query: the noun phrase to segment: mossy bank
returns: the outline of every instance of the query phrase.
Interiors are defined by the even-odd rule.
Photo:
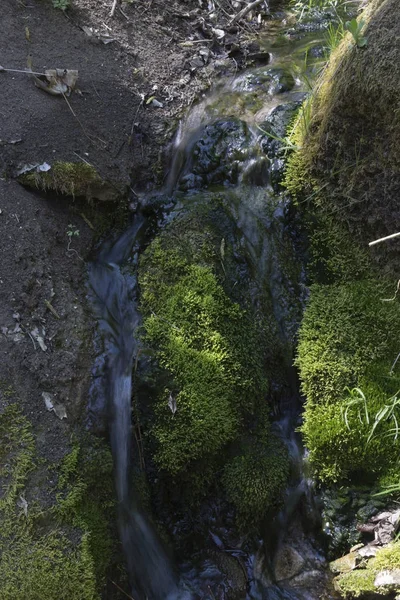
[[[400,481],[400,443],[396,434],[397,412],[389,408],[395,403],[400,387],[397,338],[400,325],[400,311],[397,295],[396,261],[399,257],[396,242],[368,249],[368,242],[394,231],[398,211],[397,200],[400,175],[397,150],[400,127],[394,102],[394,87],[400,83],[397,2],[374,0],[367,5],[363,33],[367,40],[366,47],[359,48],[350,33],[345,34],[307,102],[307,119],[300,117],[293,135],[297,149],[289,158],[286,173],[286,186],[302,213],[309,237],[308,279],[311,284],[310,295],[300,330],[296,362],[306,403],[302,430],[316,478],[327,486],[368,486],[371,491],[379,491]],[[360,596],[363,578],[374,578],[373,566],[369,572],[356,571],[344,578],[340,588],[345,597]]]

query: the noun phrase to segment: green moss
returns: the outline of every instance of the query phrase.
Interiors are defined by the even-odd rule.
[[[400,327],[400,310],[397,302],[381,302],[390,295],[391,282],[375,281],[362,281],[338,285],[312,286],[310,301],[306,310],[300,333],[297,359],[303,390],[307,398],[304,424],[302,428],[306,443],[310,451],[310,460],[323,480],[336,481],[359,471],[372,475],[382,474],[385,469],[398,463],[399,443],[384,434],[391,427],[390,423],[383,424],[381,429],[371,442],[367,444],[370,426],[359,418],[357,409],[348,411],[349,429],[346,425],[343,415],[349,400],[346,388],[356,386],[362,389],[366,397],[371,418],[383,407],[400,386],[400,378],[396,375],[389,376],[390,367],[398,353],[396,337],[392,334]]]
[[[106,564],[100,556],[104,557],[104,546],[100,540],[105,539],[104,525],[105,517],[94,511],[95,502],[101,505],[107,489],[105,458],[100,452],[96,457],[96,465],[91,472],[91,479],[84,471],[78,476],[75,469],[80,468],[75,447],[65,462],[60,474],[60,486],[66,491],[57,504],[48,505],[53,496],[51,490],[41,486],[41,494],[47,494],[44,508],[40,495],[31,494],[30,477],[37,475],[38,468],[34,438],[30,423],[22,414],[16,405],[12,404],[6,408],[0,416],[0,475],[3,491],[0,505],[0,600],[55,600],[98,600]],[[78,479],[78,486],[72,483],[72,472]],[[24,500],[28,502],[26,515],[23,509]]]
[[[58,485],[59,490],[55,512],[57,516],[61,521],[78,528],[86,535],[87,543],[92,557],[98,584],[101,584],[115,548],[111,535],[110,524],[115,517],[115,505],[113,492],[112,459],[110,452],[105,446],[96,440],[92,440],[90,446],[83,451],[79,444],[75,443],[71,452],[64,460],[60,470]]]
[[[175,474],[187,467],[190,462],[216,452],[238,436],[242,410],[252,412],[256,400],[263,388],[257,389],[259,378],[254,380],[252,376],[259,365],[259,358],[248,371],[242,362],[249,363],[247,354],[255,355],[251,345],[255,333],[245,312],[227,297],[211,268],[204,264],[194,264],[178,250],[163,250],[161,239],[156,239],[143,259],[149,266],[141,276],[142,298],[142,309],[147,316],[144,323],[147,342],[156,348],[160,365],[171,374],[171,386],[160,393],[156,408],[157,420],[153,433],[158,443],[158,448],[155,457],[160,466]],[[170,394],[175,397],[177,406],[176,415],[172,414],[168,406]],[[211,250],[205,245],[200,246],[199,256],[208,256]],[[242,338],[245,330],[247,339]]]
[[[102,179],[94,167],[85,163],[54,162],[49,171],[43,172],[38,172],[34,171],[24,174],[19,177],[19,181],[24,185],[46,191],[51,191],[73,197],[84,197],[89,200],[98,199],[106,201],[112,201],[117,199],[120,193],[116,188]]]
[[[289,473],[289,460],[287,450],[281,440],[270,434],[266,439],[266,443],[260,440],[251,442],[245,445],[242,452],[226,464],[222,478],[222,483],[225,488],[227,497],[236,507],[238,524],[242,528],[246,528],[259,521],[281,500],[283,492],[286,486]]]
[[[341,576],[335,580],[335,586],[344,598],[357,598],[366,593],[370,593],[375,591],[374,583],[375,575],[372,571],[364,569],[365,570],[355,570]]]

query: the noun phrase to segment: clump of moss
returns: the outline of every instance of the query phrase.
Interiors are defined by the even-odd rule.
[[[281,440],[270,433],[266,441],[258,440],[244,444],[242,452],[225,465],[222,480],[228,498],[235,506],[237,513],[237,520],[241,528],[246,528],[259,521],[273,508],[279,503],[288,480],[289,470],[289,459],[287,449]]]
[[[390,367],[398,353],[396,337],[392,334],[400,327],[400,311],[397,302],[381,302],[391,294],[391,282],[365,281],[326,286],[312,286],[311,297],[300,331],[297,362],[302,382],[302,389],[307,398],[304,424],[302,428],[306,443],[310,451],[310,459],[321,480],[336,481],[359,471],[371,475],[381,474],[390,466],[397,463],[399,444],[386,434],[391,427],[390,423],[383,424],[380,433],[367,443],[371,426],[359,419],[357,410],[347,411],[347,425],[343,416],[350,399],[346,388],[356,386],[362,389],[366,397],[371,418],[384,406],[400,386],[400,378],[394,375],[389,376]]]
[[[80,529],[86,537],[96,575],[97,584],[101,585],[115,549],[110,529],[110,524],[115,518],[115,507],[112,471],[113,467],[111,454],[108,448],[96,440],[92,440],[91,445],[86,447],[84,452],[80,445],[76,442],[71,451],[65,458],[61,466],[58,484],[57,504],[54,510],[56,515],[62,521]]]
[[[98,600],[105,566],[98,557],[102,548],[99,533],[100,529],[88,515],[94,512],[85,510],[91,503],[91,494],[101,494],[106,480],[105,475],[100,481],[93,477],[83,496],[75,493],[74,487],[69,482],[65,498],[59,498],[61,504],[43,508],[40,498],[30,497],[25,490],[32,472],[37,469],[35,443],[31,425],[15,404],[10,404],[0,416],[0,475],[3,485],[4,493],[0,501],[0,600],[52,600],[56,598],[63,600]],[[59,486],[67,486],[67,470],[63,467]],[[99,481],[95,488],[93,481]],[[79,488],[85,489],[82,483]]]
[[[229,300],[211,267],[204,262],[204,258],[213,255],[206,242],[199,247],[198,259],[201,264],[192,261],[179,250],[171,248],[164,249],[162,239],[158,238],[145,254],[142,264],[143,268],[140,280],[142,291],[142,309],[146,317],[144,324],[147,343],[156,348],[159,364],[171,374],[171,387],[162,389],[157,402],[156,413],[157,417],[153,432],[159,446],[154,457],[161,467],[175,474],[187,468],[190,462],[215,453],[238,436],[242,412],[253,412],[256,401],[266,389],[266,383],[260,375],[262,361],[254,350],[255,332],[248,315],[236,304]],[[168,406],[171,394],[176,402],[177,409],[174,415]]]
[[[374,584],[375,578],[374,572],[366,569],[361,570],[355,570],[349,573],[347,573],[339,577],[335,581],[335,587],[345,599],[352,598],[358,598],[364,594],[374,592],[375,590]]]
[[[44,172],[32,171],[18,177],[19,182],[26,186],[45,191],[51,191],[68,196],[77,197],[84,197],[89,201],[96,199],[107,201],[115,201],[120,195],[119,189],[102,179],[94,167],[85,163],[55,162],[48,171]]]

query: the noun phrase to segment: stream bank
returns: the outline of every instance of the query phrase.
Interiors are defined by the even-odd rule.
[[[288,454],[299,458],[297,446],[288,431],[296,427],[297,382],[291,365],[305,290],[301,260],[303,245],[290,204],[278,197],[283,165],[278,140],[260,133],[255,124],[271,127],[274,138],[284,135],[286,107],[291,101],[287,117],[302,98],[301,75],[320,56],[318,44],[311,48],[292,32],[289,36],[290,48],[295,56],[288,73],[276,59],[285,60],[288,38],[282,35],[272,51],[266,40],[264,62],[271,53],[273,61],[235,79],[235,91],[219,89],[214,101],[193,109],[194,123],[183,124],[179,157],[171,169],[170,189],[180,190],[166,216],[164,196],[147,194],[143,214],[154,226],[150,236],[140,242],[149,247],[139,260],[145,335],[135,368],[134,391],[140,405],[134,416],[134,489],[141,487],[142,512],[153,513],[153,524],[140,522],[146,546],[158,528],[156,562],[143,565],[149,570],[148,581],[162,560],[167,588],[173,590],[179,577],[170,574],[164,543],[174,547],[184,587],[209,597],[320,598],[331,593],[326,584],[326,564],[305,525],[312,530],[316,516],[309,504],[309,485],[292,466],[290,493],[285,503],[284,491],[288,473]],[[5,386],[1,396],[6,404],[25,396],[24,407],[33,420],[37,441],[44,444],[46,461],[57,448],[53,463],[64,466],[55,487],[46,462],[35,488],[34,450],[28,428],[18,415],[5,413],[2,431],[23,430],[19,476],[6,501],[12,519],[16,503],[27,527],[19,547],[29,551],[36,525],[61,528],[57,539],[39,538],[28,584],[33,587],[47,542],[55,542],[51,566],[62,574],[46,594],[93,599],[101,588],[105,597],[124,596],[116,584],[128,591],[128,580],[116,567],[124,561],[115,546],[117,509],[112,499],[110,454],[99,452],[93,439],[79,450],[69,442],[70,428],[64,418],[58,425],[52,446],[47,446],[49,432],[55,432],[56,412],[45,413],[42,391],[52,394],[55,405],[77,406],[77,433],[82,427],[79,415],[87,388],[92,352],[77,355],[74,348],[64,348],[64,335],[71,322],[68,316],[61,324],[45,302],[54,298],[50,286],[38,294],[36,318],[44,341],[50,345],[57,330],[61,341],[51,346],[51,359],[56,362],[55,350],[65,351],[76,362],[59,361],[70,374],[77,363],[85,374],[77,374],[69,394],[50,364],[44,372],[38,359],[31,364],[28,397],[26,382],[17,377],[17,393]],[[125,401],[124,434],[114,433],[113,452],[120,443],[125,460],[129,462],[129,381],[135,349],[129,333],[139,322],[135,318],[137,253],[132,253],[118,280],[128,288],[131,310],[121,312],[128,320],[127,345],[119,349],[129,355],[126,363],[115,362],[124,379],[113,395]],[[89,247],[88,222],[75,212],[71,230],[68,207],[60,203],[55,224],[57,251],[41,228],[26,227],[29,245],[36,238],[32,261],[37,261],[36,253],[53,254],[62,265],[73,256],[65,248],[64,231],[80,231],[73,239],[75,252],[86,258]],[[53,309],[63,318],[64,288],[74,299],[67,307],[84,306],[81,262],[73,251],[77,264],[66,273],[56,267],[50,274],[58,284]],[[30,344],[26,308],[22,308],[21,332],[7,324],[7,365],[11,365],[19,355],[14,343]],[[135,131],[135,151],[149,162],[135,183],[145,188],[156,145],[152,140],[150,153],[143,151],[144,132]],[[246,523],[266,521],[265,533],[244,537],[234,511]],[[96,488],[92,470],[84,471],[85,456],[98,474],[97,453],[102,467],[105,497]],[[112,181],[112,164],[98,151],[95,162],[102,176]],[[25,597],[17,575],[6,588],[9,598]],[[41,493],[49,508],[56,502],[59,508],[46,516],[34,510]],[[126,468],[117,462],[120,500],[127,491]],[[1,455],[5,466],[17,455],[17,439],[9,435],[9,454]],[[122,108],[113,143],[118,151],[119,122],[126,138],[130,131]],[[10,212],[6,226],[19,234],[21,214]],[[27,205],[35,212],[47,202],[26,192]],[[184,444],[187,431],[196,426],[202,443]],[[82,312],[76,327],[86,333],[90,317]],[[118,169],[126,168],[130,159],[124,145]],[[117,286],[115,309],[123,306],[126,299]],[[94,380],[101,383],[104,368],[95,363]],[[60,560],[59,547],[67,543],[69,561]],[[131,512],[132,492],[128,490],[124,510]],[[116,272],[115,258],[99,257]],[[42,319],[54,317],[49,336]],[[131,524],[123,521],[120,513],[120,529],[129,533]],[[143,457],[152,491],[143,480]],[[280,534],[286,525],[291,532],[283,544]],[[212,403],[204,381],[216,390]],[[86,500],[91,487],[94,495],[89,512]],[[3,563],[5,580],[13,557]],[[149,594],[166,596],[162,585]],[[40,435],[44,414],[49,431]],[[280,506],[285,508],[273,523],[272,517]],[[260,536],[277,543],[260,544]],[[301,513],[301,524],[290,516]],[[273,123],[268,120],[271,109],[275,110]],[[80,341],[78,333],[65,338]],[[6,286],[16,286],[9,276]],[[212,489],[212,498],[201,500]],[[260,409],[268,403],[267,416]],[[41,281],[40,271],[31,274]],[[96,546],[105,551],[94,555]],[[107,523],[107,531],[96,526]]]

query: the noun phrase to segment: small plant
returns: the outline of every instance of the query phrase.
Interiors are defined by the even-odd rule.
[[[70,253],[73,253],[77,255],[80,260],[84,262],[84,260],[77,251],[73,248],[71,248],[71,244],[74,237],[79,237],[80,233],[79,229],[75,228],[77,227],[72,224],[68,224],[67,234],[68,238],[67,255],[70,256],[69,252]]]
[[[73,237],[77,237],[80,235],[80,231],[72,224],[69,224],[68,226],[67,235],[70,239]]]
[[[63,11],[66,11],[70,4],[70,0],[52,0],[53,6],[54,8],[59,9]]]
[[[376,413],[367,441],[368,444],[376,434],[376,430],[381,423],[386,422],[392,423],[393,427],[385,431],[384,437],[388,437],[393,436],[394,442],[398,438],[400,431],[396,410],[400,405],[400,399],[399,392],[395,393],[384,406]],[[349,399],[343,412],[343,417],[347,427],[350,431],[348,417],[350,409],[356,409],[358,418],[361,423],[370,426],[370,418],[367,404],[367,400],[364,394],[360,388],[355,388],[351,390],[347,389],[349,395]]]
[[[355,18],[350,21],[346,22],[345,26],[345,30],[350,32],[353,37],[355,43],[357,47],[362,48],[367,45],[367,38],[363,36],[364,30],[366,23],[362,18],[359,22]]]

